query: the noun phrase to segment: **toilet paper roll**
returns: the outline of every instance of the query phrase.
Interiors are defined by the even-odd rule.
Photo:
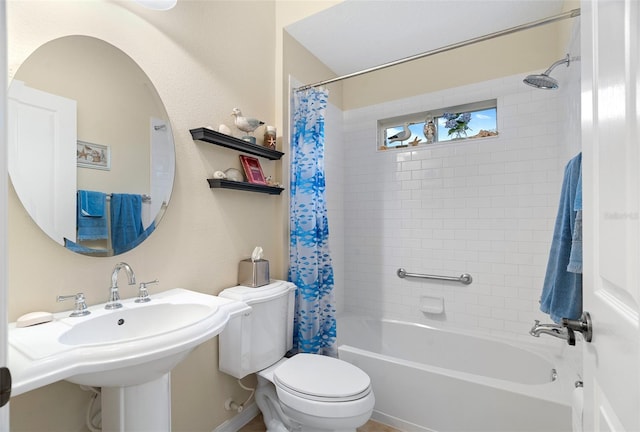
[[[584,396],[583,387],[581,386],[575,388],[573,392],[572,399],[572,432],[583,432],[583,418]]]

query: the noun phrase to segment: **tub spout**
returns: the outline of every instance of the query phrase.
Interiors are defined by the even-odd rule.
[[[540,334],[546,334],[562,339],[566,340],[569,345],[575,345],[575,336],[574,331],[570,329],[557,324],[540,324],[540,320],[535,320],[534,324],[530,330],[529,335],[536,337],[540,337]]]

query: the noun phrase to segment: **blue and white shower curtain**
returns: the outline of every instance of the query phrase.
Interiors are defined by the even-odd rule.
[[[296,311],[294,323],[294,351],[320,354],[337,357],[335,308],[333,291],[334,285],[334,276],[328,243],[329,232],[325,196],[324,149],[325,133],[324,124],[328,95],[328,91],[324,89],[311,89],[295,93],[294,99],[293,134],[291,148],[290,221],[290,257],[289,280],[297,285],[296,298]]]

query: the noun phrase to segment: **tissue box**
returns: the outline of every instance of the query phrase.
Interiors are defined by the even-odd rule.
[[[246,259],[239,262],[238,283],[240,285],[251,287],[258,287],[266,285],[270,283],[269,266],[269,260],[260,259],[253,262],[251,259]]]

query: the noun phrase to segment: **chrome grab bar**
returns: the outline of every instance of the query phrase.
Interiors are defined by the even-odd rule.
[[[473,280],[471,275],[466,273],[463,274],[458,277],[454,277],[434,275],[427,274],[409,273],[403,268],[399,268],[397,271],[397,276],[400,278],[416,278],[429,279],[449,281],[458,282],[467,285],[471,284]]]

